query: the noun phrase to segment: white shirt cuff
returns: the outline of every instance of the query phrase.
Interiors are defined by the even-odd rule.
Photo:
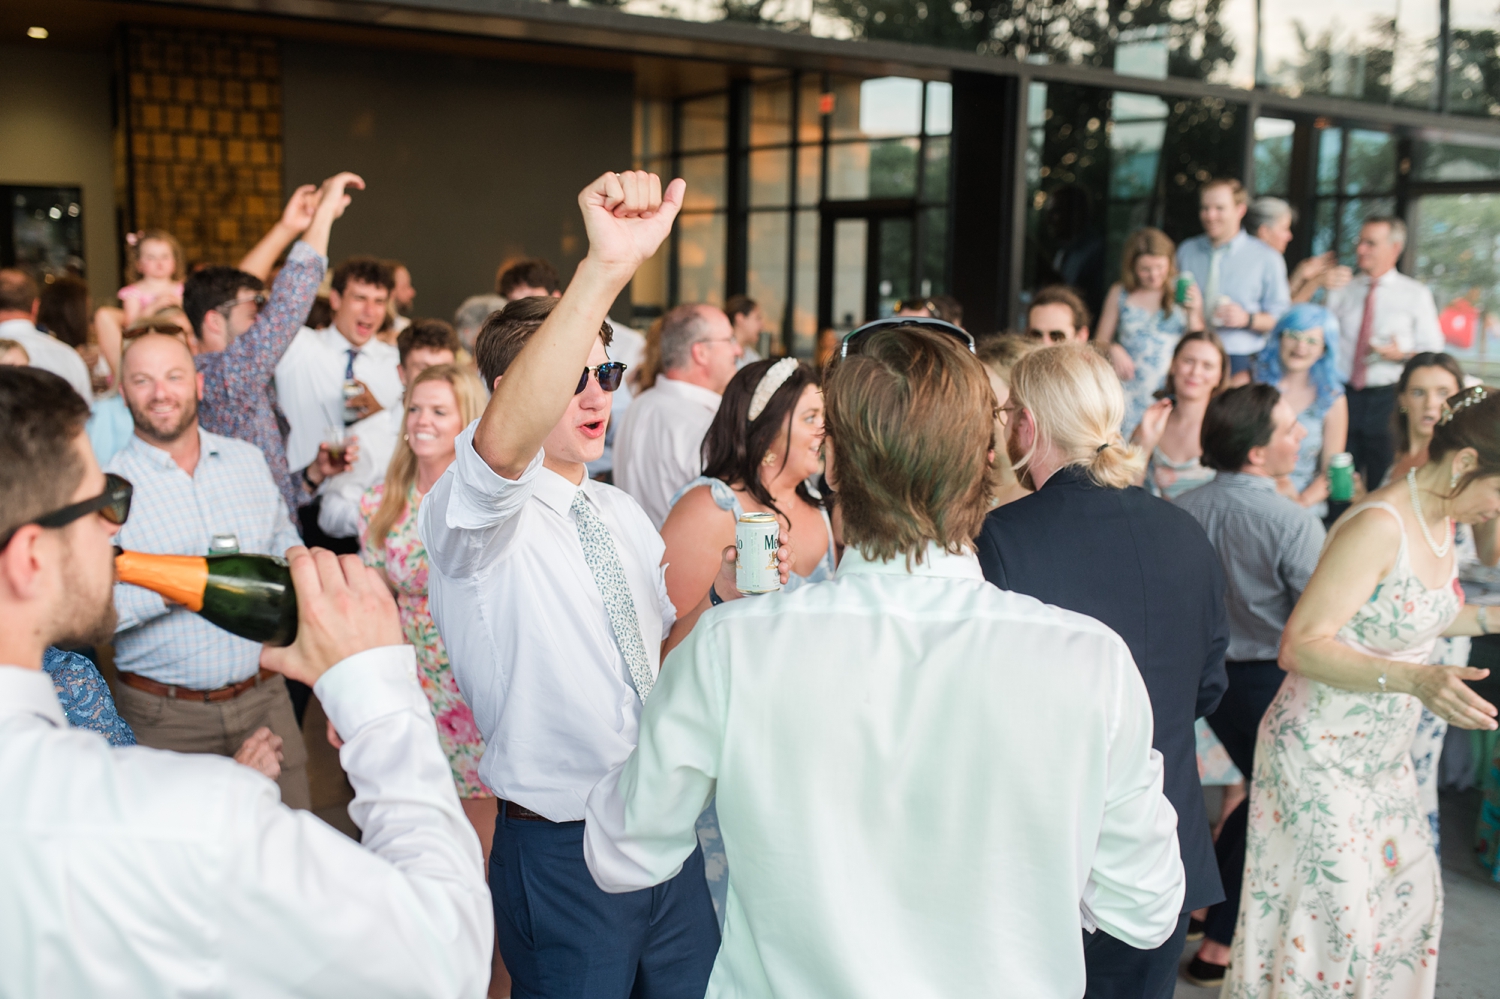
[[[426,702],[417,680],[415,649],[409,643],[369,649],[341,660],[319,678],[313,688],[327,715],[342,738],[347,742],[363,726],[379,718],[409,710],[415,705],[426,711]]]

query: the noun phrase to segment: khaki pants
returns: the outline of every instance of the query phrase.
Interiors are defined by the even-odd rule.
[[[306,768],[306,750],[283,677],[277,675],[232,700],[213,703],[176,699],[153,695],[121,683],[118,687],[116,703],[119,714],[131,727],[140,745],[185,753],[209,753],[231,757],[249,735],[264,725],[283,739],[283,758],[279,783],[283,803],[293,808],[310,809],[311,803]]]

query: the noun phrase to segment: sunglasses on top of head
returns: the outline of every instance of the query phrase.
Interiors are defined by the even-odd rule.
[[[884,329],[914,327],[941,333],[959,340],[971,353],[975,353],[975,341],[971,335],[959,327],[944,320],[922,317],[891,317],[864,324],[844,336],[840,350],[840,358],[859,354],[863,343],[874,333]]]
[[[0,537],[0,549],[6,547],[20,528],[32,524],[47,528],[61,528],[83,517],[97,512],[110,523],[119,526],[125,523],[130,510],[133,488],[129,481],[112,473],[106,473],[105,489],[97,496],[68,505],[17,525]]]
[[[585,367],[575,390],[575,395],[583,392],[587,386],[590,373],[594,374],[601,388],[607,392],[615,392],[620,386],[624,373],[628,366],[624,362],[608,361],[593,367]]]

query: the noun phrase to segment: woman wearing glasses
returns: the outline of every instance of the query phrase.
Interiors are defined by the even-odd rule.
[[[1296,305],[1280,319],[1255,363],[1255,381],[1276,386],[1306,431],[1295,469],[1287,482],[1279,483],[1282,492],[1305,507],[1319,507],[1327,499],[1329,490],[1326,472],[1329,459],[1345,450],[1348,430],[1348,406],[1333,354],[1338,331],[1337,319],[1323,306],[1306,303]]]

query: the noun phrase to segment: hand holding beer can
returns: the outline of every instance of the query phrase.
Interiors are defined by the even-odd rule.
[[[742,514],[736,525],[736,587],[742,593],[750,594],[772,592],[781,589],[778,554],[780,527],[774,514],[754,512]]]
[[[1329,496],[1331,501],[1346,502],[1352,500],[1354,491],[1353,472],[1353,455],[1345,451],[1330,457],[1328,466]]]
[[[1187,304],[1188,293],[1195,280],[1193,272],[1185,271],[1178,274],[1176,281],[1174,299],[1177,304],[1182,305]]]

